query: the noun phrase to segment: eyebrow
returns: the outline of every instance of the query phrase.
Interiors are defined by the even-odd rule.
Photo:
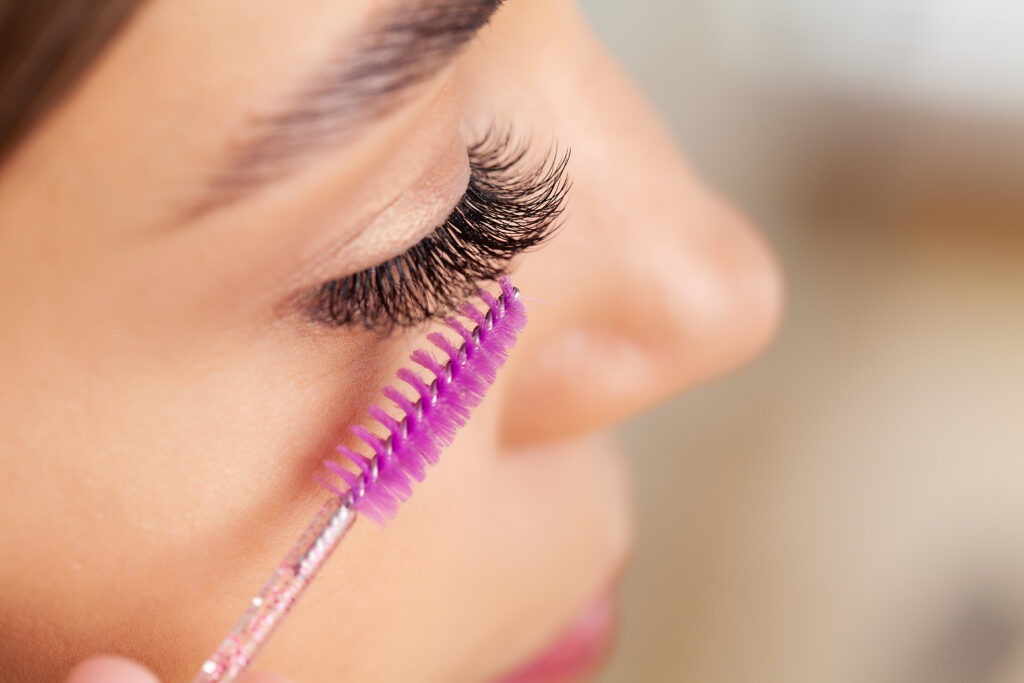
[[[348,139],[363,125],[401,105],[415,87],[443,69],[488,21],[504,0],[418,0],[413,7],[392,6],[371,19],[370,26],[342,40],[334,57],[323,67],[313,72],[286,102],[244,124],[246,129],[235,138],[241,141],[229,149],[223,166],[207,180],[200,196],[188,206],[184,217],[193,219],[236,202],[262,186],[287,176],[302,162],[328,146]]]

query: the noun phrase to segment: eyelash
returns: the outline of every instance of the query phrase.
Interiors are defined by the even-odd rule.
[[[539,163],[527,162],[528,145],[515,143],[510,132],[491,132],[469,147],[470,177],[467,190],[443,224],[407,251],[365,271],[328,281],[315,289],[311,314],[315,320],[334,327],[357,325],[387,334],[396,327],[411,327],[430,319],[443,317],[478,289],[480,284],[504,276],[512,257],[541,244],[556,231],[569,187],[566,171],[569,155],[552,152]]]

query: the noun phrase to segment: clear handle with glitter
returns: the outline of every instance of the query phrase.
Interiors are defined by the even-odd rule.
[[[205,663],[192,683],[229,683],[246,670],[263,645],[290,610],[305,588],[314,577],[350,527],[355,518],[356,512],[352,505],[351,497],[332,496],[318,513],[312,522],[260,592],[252,601],[250,606],[218,648]]]

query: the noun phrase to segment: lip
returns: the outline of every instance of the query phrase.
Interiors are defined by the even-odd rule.
[[[497,679],[494,683],[560,683],[576,680],[598,669],[611,653],[616,640],[619,617],[617,591],[611,590],[601,596],[579,612],[567,628],[536,656],[518,669]]]

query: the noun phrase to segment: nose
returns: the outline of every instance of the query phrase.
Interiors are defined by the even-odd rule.
[[[548,91],[530,93],[545,100],[544,121],[572,151],[570,170],[573,185],[563,227],[546,247],[523,260],[515,278],[530,306],[530,320],[507,372],[507,399],[502,428],[504,442],[510,446],[567,436],[616,423],[693,385],[725,373],[756,355],[774,335],[780,317],[783,286],[775,258],[754,227],[695,177],[685,165],[660,121],[572,10],[565,6],[556,11],[562,55],[545,55],[543,73],[524,87],[544,89],[543,83],[562,83]],[[570,72],[551,75],[553,67]]]

